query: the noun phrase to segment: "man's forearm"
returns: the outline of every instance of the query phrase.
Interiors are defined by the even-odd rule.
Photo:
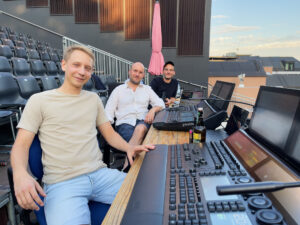
[[[24,150],[24,148],[20,146],[16,146],[14,145],[11,152],[11,165],[13,169],[14,173],[14,174],[27,171],[28,161],[28,151]]]
[[[154,113],[158,112],[162,110],[162,107],[158,106],[153,107],[151,110],[155,112]]]
[[[130,147],[130,143],[129,145],[117,132],[112,132],[111,137],[108,139],[106,139],[110,146],[114,147],[115,148],[122,151],[127,152]]]

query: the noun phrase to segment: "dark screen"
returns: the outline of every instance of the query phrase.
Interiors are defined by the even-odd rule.
[[[300,108],[299,104],[300,98],[300,90],[287,89],[271,87],[261,87],[257,98],[252,118],[251,119],[249,127],[249,132],[263,141],[267,145],[271,146],[270,150],[291,162],[294,166],[299,167],[300,165],[300,125]]]
[[[228,110],[227,109],[229,102],[223,101],[221,100],[230,100],[233,93],[233,92],[235,85],[234,83],[225,82],[221,81],[217,81],[210,95],[208,102],[216,111],[224,110]]]
[[[229,135],[233,133],[239,129],[246,124],[246,121],[249,113],[247,110],[243,109],[236,105],[234,105],[234,106],[229,119],[226,126],[225,130]]]

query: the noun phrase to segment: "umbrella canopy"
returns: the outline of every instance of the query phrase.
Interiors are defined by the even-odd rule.
[[[161,25],[160,6],[159,1],[156,1],[154,8],[153,20],[152,29],[152,53],[148,70],[152,75],[159,75],[163,73],[164,58],[161,51],[162,47],[162,38]]]

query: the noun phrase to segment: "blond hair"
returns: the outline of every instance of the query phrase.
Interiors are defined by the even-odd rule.
[[[63,57],[63,58],[66,62],[70,57],[72,53],[76,50],[81,51],[87,54],[93,61],[93,62],[95,61],[95,57],[92,51],[88,48],[84,46],[80,45],[72,45],[65,49]]]

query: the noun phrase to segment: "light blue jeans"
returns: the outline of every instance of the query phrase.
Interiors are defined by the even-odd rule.
[[[44,202],[47,225],[69,225],[90,224],[90,213],[88,205],[88,201],[91,200],[108,204],[112,203],[118,191],[121,186],[126,174],[115,169],[103,168],[91,173],[82,175],[68,180],[53,184],[45,184],[44,188],[46,195]]]

